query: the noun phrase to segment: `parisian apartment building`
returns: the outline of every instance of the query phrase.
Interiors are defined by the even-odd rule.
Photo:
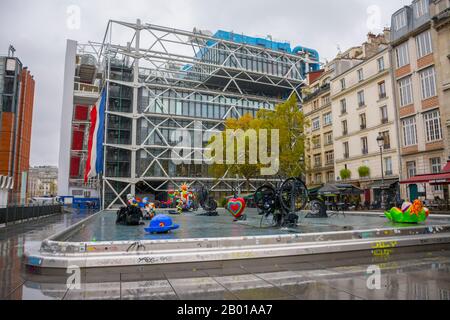
[[[390,75],[389,42],[390,32],[386,29],[383,34],[377,36],[369,34],[368,43],[375,43],[369,50],[363,50],[360,63],[334,78],[331,83],[331,95],[333,119],[334,124],[333,128],[335,155],[335,170],[337,174],[337,180],[354,183],[355,181],[364,191],[364,202],[381,201],[381,189],[387,189],[389,196],[395,197],[399,179],[399,161],[395,105],[393,101],[392,83]],[[379,136],[383,137],[383,144],[380,149],[377,140]]]
[[[437,71],[438,79],[437,88],[438,86],[438,95],[441,106],[441,117],[443,125],[446,127],[446,135],[444,138],[445,147],[447,156],[450,156],[450,73],[450,0],[439,0],[431,2],[430,10],[433,30],[432,35],[432,39],[435,62],[435,67]]]
[[[446,111],[443,85],[445,73],[449,68],[448,57],[449,53],[448,46],[449,38],[447,38],[447,51],[445,46],[439,45],[439,36],[437,30],[433,26],[433,14],[431,10],[443,9],[449,5],[448,1],[436,1],[429,4],[428,0],[416,0],[409,6],[405,6],[392,15],[392,31],[391,46],[392,50],[394,90],[397,94],[396,101],[399,118],[401,149],[401,193],[403,198],[415,199],[420,196],[432,199],[444,197],[444,188],[439,185],[432,185],[428,183],[408,183],[408,179],[420,174],[435,174],[440,172],[448,159],[449,154],[445,147],[448,134],[446,123]],[[447,57],[447,61],[441,62],[441,55]]]
[[[388,200],[399,199],[415,199],[422,197],[430,200],[449,197],[444,187],[431,183],[409,183],[408,180],[417,175],[435,174],[440,172],[450,157],[450,1],[415,0],[411,4],[400,9],[392,15],[391,28],[378,35],[369,34],[366,43],[339,54],[333,62],[328,63],[320,70],[309,74],[309,83],[304,101],[304,112],[310,126],[307,130],[306,156],[308,172],[305,178],[309,187],[315,187],[331,182],[354,183],[364,190],[363,201],[372,203],[381,200],[381,193],[385,194]],[[336,68],[336,61],[344,59],[352,59],[353,63]]]
[[[357,183],[365,192],[365,201],[370,201],[380,196],[381,185],[385,177],[385,184],[391,186],[394,195],[399,179],[398,169],[399,160],[397,144],[396,114],[393,99],[390,71],[389,47],[390,29],[385,29],[383,33],[376,35],[369,33],[366,42],[337,55],[334,60],[326,64],[322,71],[310,74],[308,91],[310,91],[304,102],[305,117],[310,125],[307,131],[306,156],[308,168],[307,183],[310,187],[317,187],[325,183],[336,182]],[[376,140],[380,134],[384,139],[383,175],[381,169],[380,150]],[[348,171],[348,176],[340,175],[343,170]]]
[[[331,62],[326,64],[323,69],[308,74],[308,81],[309,85],[304,90],[305,97],[303,101],[303,109],[306,121],[309,125],[306,129],[307,138],[305,147],[307,172],[306,179],[307,185],[311,187],[319,187],[324,183],[330,183],[336,181],[336,175],[334,165],[334,150],[333,127],[333,120],[331,104],[331,79],[344,72],[362,61],[359,57],[362,51],[361,47],[356,47],[350,49],[345,52],[340,54]]]
[[[56,196],[58,190],[57,186],[58,176],[58,168],[54,166],[36,166],[30,168],[29,172],[28,187],[28,197],[29,199],[37,197],[49,197]]]

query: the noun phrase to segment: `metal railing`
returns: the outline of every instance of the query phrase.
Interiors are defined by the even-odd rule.
[[[98,86],[90,84],[81,83],[79,82],[75,82],[74,85],[74,89],[75,91],[79,91],[91,93],[99,93],[100,90]]]
[[[6,224],[7,225],[11,223],[17,222],[21,221],[21,222],[35,219],[51,215],[58,214],[62,213],[62,206],[58,204],[58,205],[20,206],[11,206],[0,208],[0,225]]]

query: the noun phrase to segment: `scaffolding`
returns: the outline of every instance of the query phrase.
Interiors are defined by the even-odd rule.
[[[195,161],[197,150],[193,150],[194,160],[192,164],[176,165],[171,161],[176,142],[172,138],[173,130],[183,130],[194,136],[197,131],[221,132],[224,128],[224,121],[229,118],[236,118],[248,113],[254,116],[259,109],[273,110],[276,105],[283,102],[293,94],[297,95],[301,107],[301,89],[305,84],[305,73],[318,68],[318,58],[308,50],[292,52],[288,44],[281,44],[259,39],[235,41],[232,33],[213,34],[196,30],[192,32],[141,23],[139,19],[136,23],[109,21],[103,42],[95,45],[97,58],[101,65],[107,91],[107,110],[105,119],[104,168],[102,183],[103,206],[106,210],[124,204],[125,194],[151,193],[156,194],[178,188],[183,182],[192,187],[206,185],[213,192],[223,193],[242,188],[246,181],[239,177],[232,177],[227,173],[220,179],[208,177],[208,167]],[[275,180],[261,178],[250,181],[250,186],[253,191],[264,183]]]

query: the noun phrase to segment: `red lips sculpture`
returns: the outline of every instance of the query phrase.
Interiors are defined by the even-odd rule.
[[[228,201],[226,208],[233,216],[233,217],[237,219],[241,217],[242,216],[246,206],[246,203],[244,199],[242,198],[233,198]]]

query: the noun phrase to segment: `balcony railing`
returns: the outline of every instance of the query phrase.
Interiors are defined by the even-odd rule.
[[[391,148],[390,144],[385,144],[384,147],[385,151],[386,150],[392,149]]]
[[[366,106],[365,102],[359,102],[358,105],[359,108],[365,107]]]
[[[322,85],[320,88],[308,95],[304,98],[304,103],[307,102],[311,101],[313,99],[318,96],[322,93],[330,90],[330,83],[329,83]]]
[[[94,85],[82,83],[76,82],[74,84],[74,90],[76,91],[80,91],[90,93],[99,93],[99,87]]]
[[[344,155],[344,159],[348,159],[350,157],[349,154],[350,153],[344,153],[343,157]]]
[[[361,124],[360,127],[361,130],[365,130],[367,127],[367,125],[365,124]]]
[[[386,171],[385,174],[385,176],[392,176],[393,175],[393,171]]]
[[[344,130],[343,132],[343,136],[347,136],[348,134],[348,130]]]
[[[379,100],[385,99],[387,96],[387,94],[385,93],[380,93],[379,96]]]
[[[363,148],[362,150],[362,154],[365,155],[367,155],[369,152],[367,148]]]
[[[387,124],[389,121],[389,119],[387,118],[382,118],[381,123],[383,124]]]

